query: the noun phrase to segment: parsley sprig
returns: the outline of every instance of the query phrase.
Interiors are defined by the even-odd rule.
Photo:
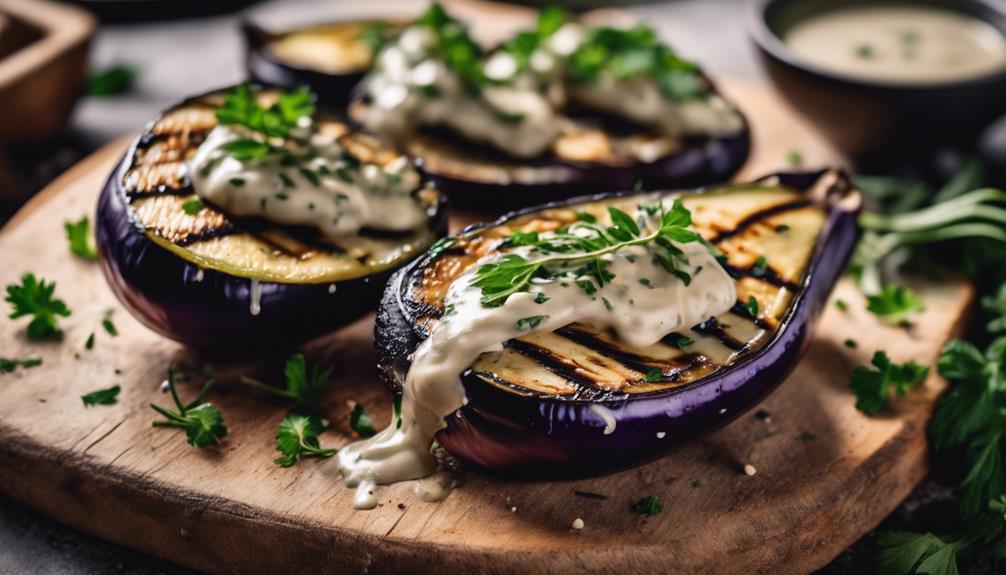
[[[277,450],[283,454],[274,460],[277,465],[287,468],[296,464],[300,457],[314,457],[324,459],[332,457],[338,451],[334,449],[322,449],[317,436],[325,429],[318,416],[290,413],[282,421],[275,436]]]
[[[911,361],[901,364],[893,363],[884,351],[877,351],[871,360],[874,369],[858,365],[853,371],[850,386],[856,396],[856,408],[869,415],[880,413],[888,406],[892,390],[897,396],[903,396],[911,389],[921,383],[929,372],[929,368]]]
[[[216,111],[217,121],[223,125],[240,125],[256,133],[259,137],[238,138],[221,145],[220,149],[230,154],[239,160],[263,159],[267,157],[288,155],[289,151],[284,146],[275,144],[272,140],[284,140],[288,139],[303,117],[311,117],[315,114],[314,96],[306,87],[287,92],[281,91],[276,101],[269,108],[259,105],[258,93],[246,84],[241,84],[225,95],[224,102]]]
[[[36,278],[34,274],[28,273],[21,278],[21,284],[11,284],[6,287],[7,295],[5,299],[11,306],[12,311],[8,317],[12,319],[28,316],[33,317],[27,328],[28,338],[32,340],[56,340],[61,338],[63,333],[58,324],[58,317],[69,317],[72,313],[63,301],[54,297],[55,283]]]
[[[889,283],[878,293],[867,296],[867,310],[891,323],[902,325],[911,325],[910,317],[914,313],[924,311],[925,307],[922,299],[915,292],[908,288],[897,284]]]
[[[674,100],[704,98],[709,93],[695,63],[681,58],[668,46],[659,40],[654,30],[648,26],[642,25],[627,29],[600,27],[591,29],[585,40],[571,55],[568,66],[568,73],[576,81],[588,84],[596,83],[606,73],[618,81],[638,77],[649,77],[656,83],[665,97]]]
[[[517,72],[524,70],[529,66],[531,57],[542,45],[552,35],[567,22],[568,16],[564,9],[555,6],[549,6],[544,8],[539,12],[535,29],[520,32],[504,44],[502,49],[513,57],[517,64]]]
[[[240,381],[270,395],[292,400],[302,407],[309,408],[317,407],[321,394],[328,383],[332,370],[331,368],[323,369],[317,364],[309,368],[305,356],[301,353],[297,353],[286,360],[284,367],[285,387],[281,389],[267,384],[247,376],[241,376]]]
[[[210,379],[191,402],[183,403],[176,389],[174,369],[169,368],[167,374],[168,389],[175,404],[175,410],[165,408],[155,404],[149,406],[166,419],[153,422],[154,427],[173,427],[185,429],[187,442],[192,445],[201,448],[217,443],[228,433],[222,414],[210,403],[204,401],[205,397],[214,385],[215,381]]]
[[[608,269],[610,265],[603,257],[632,246],[650,246],[651,254],[660,265],[688,285],[691,277],[680,268],[687,260],[682,251],[672,242],[685,243],[701,241],[701,236],[689,229],[692,215],[677,198],[671,209],[667,211],[662,204],[653,209],[659,223],[656,229],[647,233],[625,212],[613,207],[607,208],[613,225],[606,227],[594,222],[578,221],[566,228],[547,235],[516,231],[510,237],[510,245],[517,247],[526,246],[531,248],[531,253],[543,255],[529,259],[517,253],[507,253],[495,262],[481,265],[471,283],[482,290],[481,304],[487,307],[501,306],[512,294],[529,291],[529,284],[533,278],[551,278],[570,269],[578,286],[589,294],[605,286],[614,277]]]
[[[425,13],[416,21],[417,25],[424,26],[433,31],[436,42],[435,47],[436,52],[449,69],[453,70],[466,84],[470,88],[476,90],[486,82],[482,66],[482,49],[470,36],[464,23],[450,16],[439,3],[433,3]]]

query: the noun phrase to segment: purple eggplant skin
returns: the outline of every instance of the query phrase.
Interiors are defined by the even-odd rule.
[[[122,181],[139,142],[139,137],[107,180],[100,196],[94,220],[101,269],[113,293],[134,317],[151,330],[171,339],[214,354],[238,355],[267,350],[284,350],[332,331],[363,316],[375,308],[383,288],[394,270],[335,282],[335,293],[330,291],[332,283],[308,284],[261,282],[260,314],[252,315],[251,280],[191,264],[153,242],[131,215]],[[446,200],[441,196],[432,225],[439,235],[446,234],[447,218]]]
[[[514,209],[547,201],[555,201],[568,198],[573,194],[592,194],[631,189],[638,186],[648,189],[683,189],[727,181],[741,169],[750,155],[751,139],[749,127],[745,119],[744,129],[736,134],[719,137],[693,137],[686,139],[683,150],[650,163],[613,167],[555,159],[533,162],[558,176],[550,181],[533,184],[494,184],[461,179],[425,170],[426,177],[450,198],[452,205],[464,209],[487,210]],[[419,158],[419,168],[424,167]]]
[[[598,400],[538,397],[505,391],[481,380],[468,370],[461,375],[468,403],[449,417],[436,439],[448,452],[466,464],[490,473],[516,477],[581,477],[608,473],[656,459],[679,445],[721,427],[747,411],[782,382],[793,369],[810,342],[816,324],[858,238],[859,195],[852,201],[839,201],[832,206],[804,276],[803,285],[770,342],[752,354],[711,375],[678,388]],[[419,326],[411,325],[403,311],[402,294],[411,273],[425,265],[429,255],[398,271],[390,282],[378,310],[375,334],[380,370],[392,393],[399,393],[410,363],[410,355],[426,335]],[[613,197],[613,193],[557,202],[507,215],[494,222],[473,226],[464,231],[497,225],[530,211]],[[806,190],[823,172],[776,173],[782,185]],[[603,435],[607,422],[593,410],[596,404],[608,410],[616,422],[615,433]],[[847,176],[839,180],[851,190]]]
[[[268,42],[278,36],[257,26],[248,20],[241,24],[246,44],[246,65],[250,81],[264,86],[292,89],[308,85],[322,103],[331,108],[341,110],[345,109],[353,89],[370,69],[365,68],[344,74],[334,74],[321,72],[286,62],[274,56],[267,48]]]

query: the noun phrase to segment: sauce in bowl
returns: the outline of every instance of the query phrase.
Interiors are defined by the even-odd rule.
[[[783,39],[794,53],[815,65],[831,71],[865,79],[905,85],[918,84],[949,83],[976,78],[1006,70],[1006,36],[993,25],[979,18],[961,12],[933,7],[895,4],[850,6],[817,14],[793,25]]]

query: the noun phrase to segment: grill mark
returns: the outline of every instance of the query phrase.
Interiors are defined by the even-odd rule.
[[[662,374],[662,381],[676,381],[681,378],[682,373],[694,367],[696,362],[692,354],[682,354],[679,358],[686,358],[684,363],[677,361],[678,358],[674,358],[669,361],[651,358],[623,350],[615,347],[608,342],[592,335],[567,326],[555,331],[557,335],[594,351],[601,355],[622,363],[624,366],[644,374],[654,368],[661,368]],[[664,368],[672,368],[672,372],[668,374],[663,373]]]
[[[194,188],[188,183],[181,187],[169,186],[165,184],[160,184],[152,190],[145,190],[141,191],[136,189],[130,190],[125,193],[126,197],[131,200],[136,200],[154,197],[162,195],[181,196],[179,197],[194,195]]]
[[[770,267],[766,267],[764,272],[759,273],[754,271],[754,266],[746,268],[740,268],[729,264],[720,260],[720,264],[734,280],[744,277],[748,277],[763,281],[779,288],[785,288],[794,291],[798,291],[802,288],[799,284],[781,276],[780,274]]]
[[[207,229],[200,232],[187,234],[183,237],[172,239],[172,243],[182,247],[185,247],[223,237],[239,234],[245,231],[229,223],[220,227]]]
[[[545,369],[560,377],[564,378],[578,390],[570,396],[578,399],[597,400],[610,392],[597,386],[595,381],[578,373],[575,369],[563,361],[564,358],[559,357],[549,351],[536,345],[514,339],[504,342],[505,347],[509,348],[535,361]]]
[[[691,353],[679,356],[685,360],[685,365],[672,365],[675,369],[669,373],[662,371],[660,379],[653,381],[646,381],[646,383],[679,383],[683,377],[696,368],[702,365],[708,359],[700,354]]]
[[[743,351],[747,348],[747,344],[736,339],[726,333],[715,318],[711,318],[706,321],[692,328],[693,331],[705,335],[717,338],[721,344],[730,349],[737,352]]]
[[[168,132],[160,134],[145,133],[137,144],[136,157],[132,167],[134,168],[146,165],[156,165],[165,163],[186,162],[206,138],[210,130],[206,129],[199,129],[188,132]],[[156,144],[163,144],[156,159],[151,159],[150,154]]]
[[[743,219],[731,230],[725,230],[718,232],[716,236],[709,241],[712,243],[717,243],[737,235],[753,225],[766,218],[783,213],[803,208],[812,205],[811,200],[798,200],[791,202],[782,204],[764,209],[751,214]]]

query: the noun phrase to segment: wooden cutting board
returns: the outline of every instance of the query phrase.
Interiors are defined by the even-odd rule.
[[[158,388],[170,363],[196,375],[181,388],[187,398],[196,392],[208,360],[146,330],[118,306],[95,265],[71,257],[63,239],[63,221],[92,212],[100,186],[126,145],[118,141],[73,168],[24,208],[0,234],[0,285],[12,283],[28,270],[53,281],[74,314],[62,322],[66,335],[63,343],[37,344],[26,341],[23,321],[0,320],[0,356],[44,358],[44,365],[0,376],[0,490],[31,507],[98,536],[209,572],[464,573],[479,571],[498,573],[800,573],[820,567],[874,526],[902,500],[927,471],[926,424],[942,382],[934,376],[884,417],[866,418],[855,410],[847,387],[850,371],[882,348],[899,361],[911,358],[932,364],[943,342],[957,332],[973,294],[964,284],[917,285],[928,306],[915,331],[883,326],[864,310],[864,302],[850,282],[841,283],[836,294],[850,304],[845,314],[829,305],[811,348],[793,375],[759,407],[772,415],[767,421],[746,413],[728,426],[653,463],[606,477],[568,482],[514,482],[468,472],[464,484],[439,504],[417,502],[408,483],[383,489],[380,508],[354,512],[351,491],[341,485],[334,461],[305,460],[290,470],[276,467],[273,434],[287,407],[261,398],[236,384],[220,385],[210,398],[224,413],[231,433],[219,448],[191,448],[178,431],[152,428],[151,402],[167,402]],[[348,441],[348,400],[361,401],[383,426],[391,408],[374,372],[370,317],[310,347],[309,356],[334,364],[336,376],[323,410],[333,424],[321,443],[338,446]],[[757,150],[743,178],[785,167],[788,150],[799,150],[809,166],[841,161],[808,127],[793,119],[766,87],[730,83],[728,89],[753,119]],[[243,372],[277,378],[282,356],[243,362],[212,362],[211,368],[225,381]],[[80,395],[115,384],[123,386],[118,405],[84,408]],[[631,504],[648,494],[660,497],[664,512],[648,519],[630,513]],[[103,313],[110,308],[121,335],[112,338],[99,328]],[[85,339],[97,332],[94,350],[84,350]],[[605,500],[577,495],[576,490],[602,494]],[[570,529],[575,518],[585,521],[582,531]],[[844,347],[846,338],[857,339],[858,349]],[[752,477],[742,472],[747,463],[758,469]]]

